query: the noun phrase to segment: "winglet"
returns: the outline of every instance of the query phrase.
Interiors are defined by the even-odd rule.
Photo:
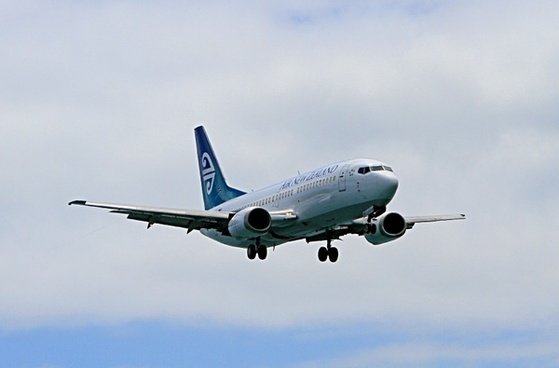
[[[86,205],[86,201],[84,200],[74,200],[70,202],[69,201],[68,205]]]

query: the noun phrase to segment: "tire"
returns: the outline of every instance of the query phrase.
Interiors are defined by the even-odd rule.
[[[331,247],[328,252],[328,257],[330,261],[330,262],[335,263],[338,259],[339,253],[337,248],[333,247]]]
[[[256,259],[255,258],[257,254],[256,246],[254,244],[250,244],[247,248],[247,255],[250,260]]]
[[[320,247],[318,253],[318,258],[320,262],[325,262],[328,257],[329,251],[328,253],[328,249],[325,247]]]
[[[258,258],[261,260],[265,260],[267,256],[267,247],[262,245],[258,248],[257,254],[258,252]]]

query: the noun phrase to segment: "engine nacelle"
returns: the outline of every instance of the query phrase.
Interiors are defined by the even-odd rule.
[[[387,213],[373,220],[370,225],[369,232],[364,235],[367,241],[375,245],[379,245],[396,239],[404,235],[407,228],[407,224],[403,216],[395,212]]]
[[[248,239],[261,236],[267,233],[271,226],[271,217],[268,211],[260,207],[249,207],[251,208],[246,208],[236,213],[229,222],[228,226],[228,230],[232,237],[240,239]]]

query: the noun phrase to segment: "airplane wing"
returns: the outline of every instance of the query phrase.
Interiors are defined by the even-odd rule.
[[[458,214],[454,215],[449,215],[427,216],[416,216],[404,217],[407,224],[407,228],[410,229],[417,223],[439,222],[439,221],[462,220],[466,218],[465,214]]]
[[[328,239],[339,239],[343,236],[350,234],[360,235],[365,235],[368,230],[368,220],[366,216],[346,224],[342,224],[332,228],[324,229],[324,230],[306,238],[306,242],[320,241],[324,241]],[[417,223],[424,223],[445,221],[458,220],[462,220],[466,218],[465,214],[457,214],[453,215],[445,215],[423,216],[404,216],[406,223],[406,229],[411,229]]]
[[[77,205],[109,209],[111,213],[126,214],[128,219],[146,222],[148,223],[148,228],[155,224],[160,224],[178,227],[187,228],[189,232],[203,228],[208,229],[215,229],[225,231],[233,213],[216,211],[170,209],[134,206],[130,205],[122,205],[109,203],[91,202],[83,200],[73,200],[68,205]]]

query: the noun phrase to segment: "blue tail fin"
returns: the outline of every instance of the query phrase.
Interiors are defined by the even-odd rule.
[[[207,210],[217,206],[231,199],[247,193],[228,186],[222,172],[216,157],[203,126],[200,126],[195,129],[195,134],[201,183],[205,209]]]

